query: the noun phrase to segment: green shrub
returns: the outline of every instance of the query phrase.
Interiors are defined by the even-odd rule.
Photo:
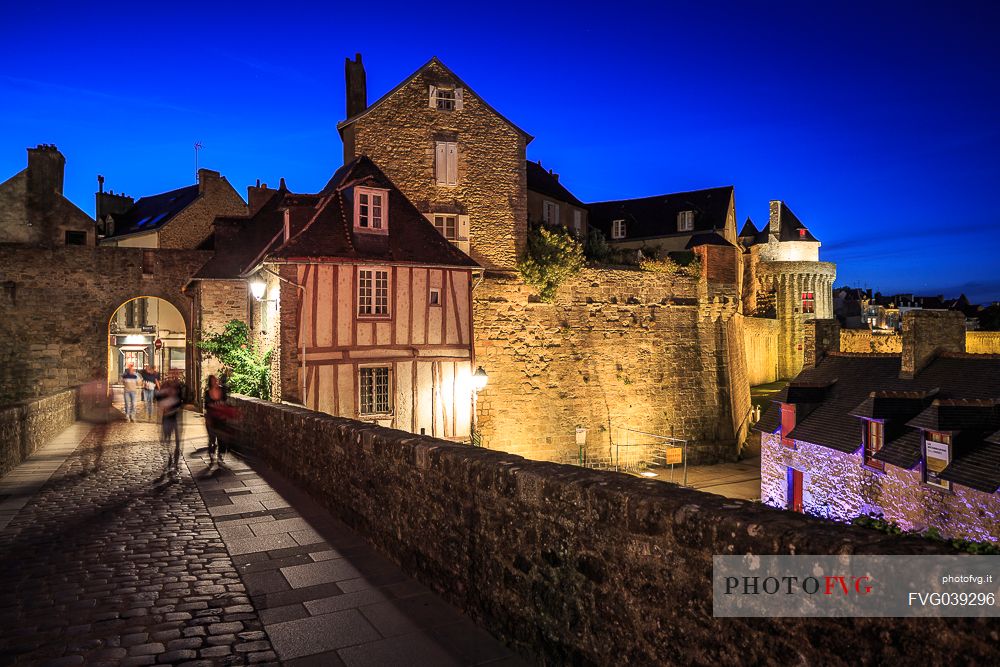
[[[583,247],[567,232],[561,228],[547,228],[543,226],[534,226],[529,231],[527,242],[527,250],[517,267],[524,281],[538,290],[540,300],[548,302],[554,298],[557,288],[564,280],[578,272],[584,266],[584,256]]]
[[[931,527],[924,531],[910,531],[902,529],[895,521],[888,521],[879,515],[862,515],[855,518],[851,521],[852,525],[870,528],[891,535],[916,535],[932,541],[946,543],[959,550],[976,555],[1000,555],[1000,545],[993,542],[983,541],[975,541],[964,539],[950,539],[943,537],[937,528]]]
[[[603,232],[597,228],[591,227],[586,239],[584,250],[586,258],[599,263],[607,263],[613,254],[613,250],[609,244]]]
[[[210,334],[206,339],[197,343],[198,347],[217,359],[225,366],[229,390],[233,392],[266,400],[270,399],[271,391],[270,364],[272,351],[259,352],[250,337],[249,327],[243,322],[235,319],[227,323],[221,333]]]

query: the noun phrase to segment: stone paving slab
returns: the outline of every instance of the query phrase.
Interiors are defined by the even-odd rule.
[[[223,466],[211,465],[204,442],[187,440],[186,455],[195,479],[279,658],[287,665],[490,665],[494,667],[526,664],[511,651],[431,591],[402,572],[393,562],[376,552],[363,539],[272,470],[230,455]]]

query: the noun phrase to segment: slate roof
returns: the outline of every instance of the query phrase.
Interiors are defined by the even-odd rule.
[[[697,233],[692,235],[690,240],[686,245],[685,249],[690,249],[702,245],[717,245],[733,247],[733,244],[726,239],[720,234],[716,232],[709,232],[705,233]]]
[[[265,260],[319,262],[335,260],[434,265],[478,268],[478,264],[445,239],[367,156],[360,156],[340,168],[319,194],[298,194],[279,189],[253,216],[244,218],[217,218],[215,227],[215,254],[192,279],[236,279]],[[389,189],[388,234],[355,233],[353,225],[353,188],[358,185]],[[291,232],[288,241],[284,239],[285,210],[289,211]]]
[[[861,446],[862,418],[881,419],[885,424],[885,444],[875,458],[909,470],[921,460],[921,429],[948,431],[954,434],[953,460],[943,477],[972,488],[994,492],[1000,484],[1000,355],[941,354],[912,379],[899,379],[901,360],[899,355],[831,353],[817,367],[805,369],[785,390],[774,395],[771,405],[754,428],[773,433],[780,425],[779,402],[796,403],[797,424],[788,437],[849,453],[855,452]],[[824,395],[817,400],[816,387],[830,383]]]
[[[363,117],[390,98],[394,94],[419,75],[434,64],[439,66],[463,88],[468,92],[472,92],[480,103],[513,129],[525,137],[526,143],[530,143],[534,137],[526,132],[500,113],[477,94],[456,74],[441,61],[437,56],[433,56],[423,65],[380,98],[360,112],[351,117],[344,120],[337,124],[338,131],[343,135],[343,129]]]
[[[683,237],[699,233],[725,230],[727,217],[733,194],[733,186],[715,188],[632,199],[618,200],[592,203],[588,205],[590,225],[600,229],[610,241],[612,221],[622,219],[626,220],[626,234],[625,241],[660,238],[672,236]],[[677,213],[694,210],[693,231],[677,232]]]
[[[808,229],[787,206],[784,202],[780,202],[780,225],[778,235],[778,240],[784,242],[788,241],[819,242]],[[799,233],[804,229],[804,234]]]
[[[199,184],[188,186],[156,195],[139,198],[128,210],[123,213],[113,215],[114,225],[114,234],[105,238],[113,238],[135,233],[152,231],[159,229],[194,201],[199,195]]]
[[[530,161],[526,161],[527,189],[534,192],[550,197],[556,200],[582,207],[586,206],[564,187],[557,177],[542,167],[540,163]]]

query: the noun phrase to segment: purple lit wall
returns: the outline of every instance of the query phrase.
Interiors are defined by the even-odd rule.
[[[797,441],[795,450],[782,446],[779,434],[763,434],[761,453],[761,497],[764,503],[782,509],[787,507],[787,469],[791,467],[803,471],[803,502],[805,511],[810,514],[839,521],[848,521],[860,515],[879,514],[908,530],[924,530],[932,526],[948,537],[966,538],[972,540],[1000,540],[1000,497],[953,484],[951,493],[922,485],[919,465],[912,470],[906,470],[887,464],[884,474],[861,466],[861,452],[849,454],[806,442]]]

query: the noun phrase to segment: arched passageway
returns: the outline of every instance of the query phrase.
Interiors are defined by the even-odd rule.
[[[142,296],[131,299],[120,305],[109,318],[107,358],[108,382],[114,390],[114,397],[119,400],[122,373],[131,365],[136,371],[151,365],[162,378],[170,378],[186,385],[188,372],[187,330],[184,318],[179,310],[169,302],[157,297]]]

